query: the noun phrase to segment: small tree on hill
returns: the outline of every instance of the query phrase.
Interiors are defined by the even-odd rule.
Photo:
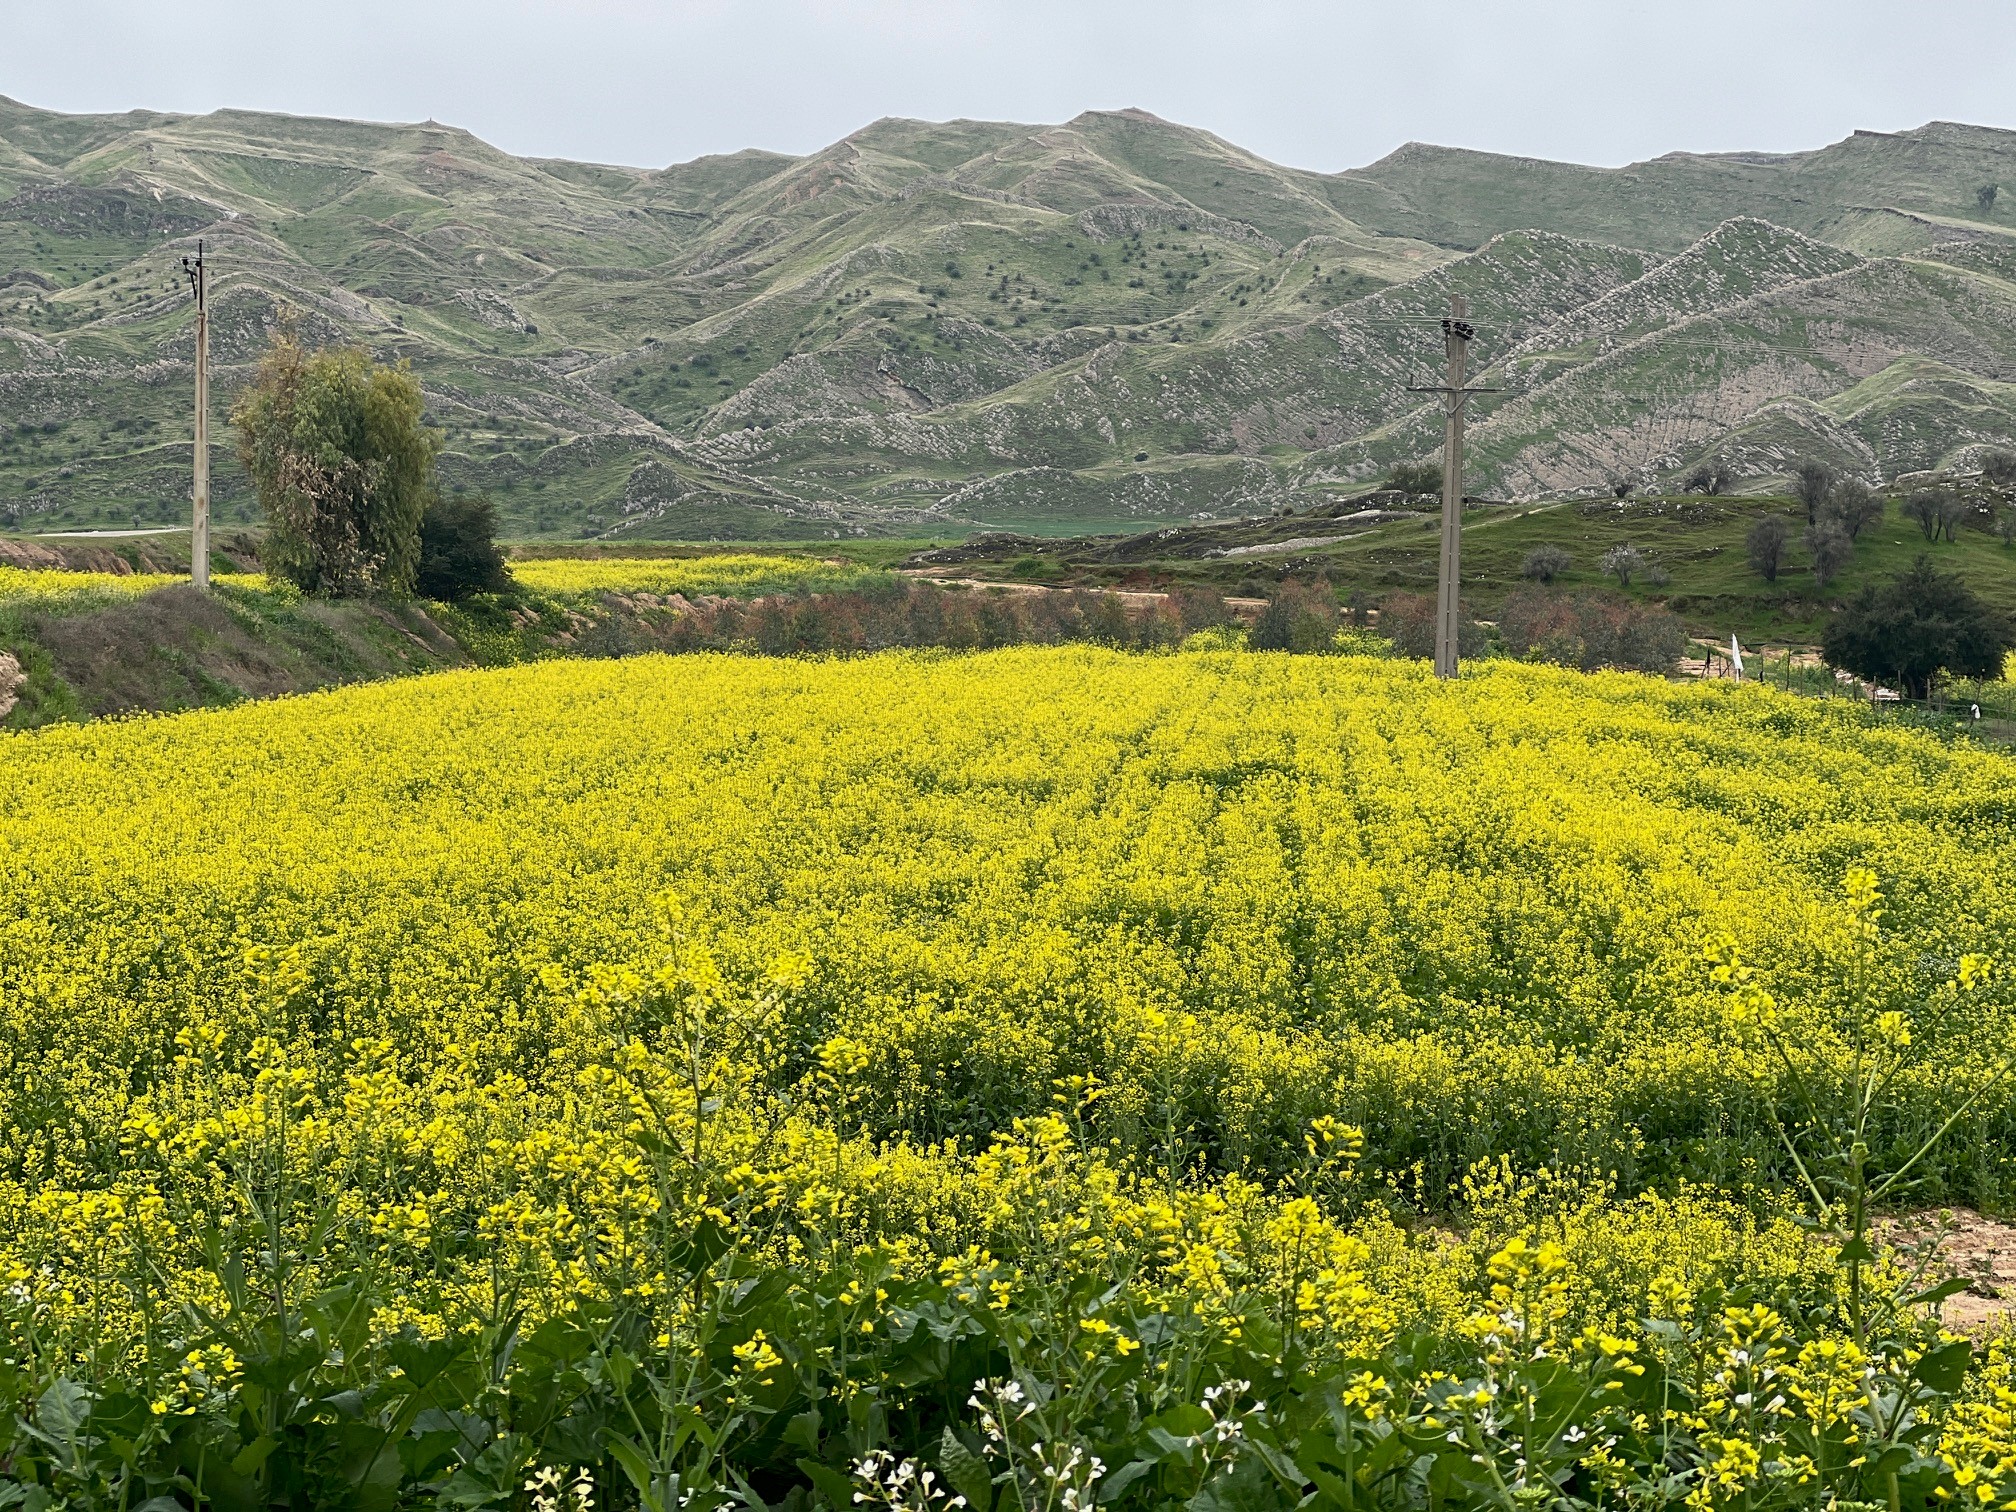
[[[1806,529],[1804,540],[1809,556],[1811,569],[1817,585],[1823,587],[1834,580],[1853,558],[1853,544],[1848,534],[1836,517],[1828,513]]]
[[[1443,486],[1442,467],[1436,462],[1404,462],[1394,466],[1388,474],[1387,487],[1411,496],[1439,493]]]
[[[1718,459],[1698,465],[1686,477],[1682,486],[1684,491],[1698,493],[1710,496],[1720,496],[1729,492],[1734,485],[1734,473],[1728,464]]]
[[[1991,448],[1983,453],[1979,463],[1984,481],[1998,490],[2007,491],[2016,487],[2016,452],[2003,448]]]
[[[1939,527],[1944,539],[1950,543],[1955,540],[1957,530],[1965,521],[1969,512],[1969,505],[1965,499],[1949,491],[1942,498],[1939,514]]]
[[[1783,565],[1790,535],[1789,526],[1782,515],[1772,514],[1759,518],[1751,527],[1746,538],[1746,549],[1750,565],[1769,583],[1775,583]]]
[[[1856,540],[1863,529],[1880,522],[1884,513],[1884,502],[1880,494],[1860,479],[1842,478],[1836,482],[1830,496],[1828,511],[1852,541]]]
[[[1989,183],[1979,187],[1976,192],[1978,211],[1984,218],[1991,215],[1999,194],[1999,184]]]
[[[1602,556],[1600,563],[1601,569],[1605,575],[1615,577],[1621,587],[1629,587],[1632,577],[1645,569],[1647,560],[1642,552],[1629,542],[1612,548]]]
[[[1876,683],[1891,686],[1913,698],[1926,698],[1940,674],[1999,680],[2009,651],[2016,648],[2016,628],[2005,615],[1984,603],[1957,575],[1941,572],[1922,554],[1907,572],[1887,585],[1865,587],[1828,625],[1822,650],[1827,664]]]
[[[308,352],[284,328],[275,338],[232,414],[240,456],[269,524],[263,555],[269,568],[309,592],[330,595],[410,595],[416,583],[422,515],[435,492],[434,464],[441,437],[422,423],[424,404],[419,385],[403,362],[394,368],[377,364],[358,346]]]
[[[1945,499],[1945,491],[1935,488],[1914,490],[1903,502],[1903,513],[1918,524],[1926,541],[1936,540],[1940,531]]]
[[[1835,470],[1826,463],[1813,459],[1806,459],[1797,464],[1793,476],[1794,493],[1804,507],[1807,522],[1809,526],[1815,522],[1828,501],[1836,481]]]
[[[1531,549],[1522,561],[1521,576],[1545,584],[1552,584],[1556,578],[1568,571],[1572,563],[1569,553],[1558,545],[1542,544]]]

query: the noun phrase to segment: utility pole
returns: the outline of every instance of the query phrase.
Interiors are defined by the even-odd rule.
[[[1459,670],[1460,576],[1460,537],[1463,496],[1463,445],[1466,401],[1470,394],[1498,390],[1465,386],[1467,347],[1476,332],[1467,320],[1467,301],[1459,294],[1451,294],[1451,315],[1442,322],[1445,337],[1446,377],[1445,385],[1409,389],[1413,392],[1441,393],[1446,399],[1445,438],[1443,452],[1443,493],[1436,619],[1434,669],[1437,678],[1454,678]]]
[[[209,553],[210,502],[208,421],[209,417],[207,276],[203,243],[199,240],[198,252],[193,261],[185,256],[182,261],[196,302],[195,344],[196,352],[193,507],[192,512],[192,583],[196,588],[208,591],[210,574]]]

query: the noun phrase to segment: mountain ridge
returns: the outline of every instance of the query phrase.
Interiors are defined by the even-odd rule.
[[[1597,490],[1619,475],[1666,483],[1719,449],[1760,479],[1788,466],[1785,414],[1806,416],[1797,438],[1872,474],[1950,461],[2011,434],[2006,343],[1981,333],[2016,319],[2016,219],[1985,186],[2016,181],[2016,132],[1940,121],[1788,154],[1674,154],[1609,169],[1409,142],[1366,167],[1328,175],[1271,163],[1214,134],[1126,106],[1051,125],[882,118],[804,156],[750,149],[651,168],[518,157],[441,123],[363,123],[250,111],[63,116],[0,98],[0,402],[23,418],[0,441],[0,526],[172,518],[185,506],[188,312],[175,261],[201,237],[212,254],[218,394],[226,401],[285,310],[311,340],[356,340],[416,368],[445,437],[450,485],[490,491],[513,534],[842,533],[988,525],[1117,526],[1289,507],[1364,486],[1394,462],[1434,453],[1440,422],[1409,384],[1433,380],[1448,292],[1469,294],[1480,330],[1476,363],[1508,392],[1479,403],[1476,487],[1499,492]],[[219,455],[219,506],[234,518],[250,509],[233,462]],[[1861,388],[1906,358],[1930,368]]]

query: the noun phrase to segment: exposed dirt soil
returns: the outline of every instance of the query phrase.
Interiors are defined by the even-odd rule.
[[[360,604],[304,604],[289,610],[284,620],[269,621],[233,608],[226,599],[174,586],[88,614],[42,618],[29,624],[31,638],[45,650],[55,673],[75,691],[84,713],[94,716],[136,710],[160,711],[215,705],[466,663],[459,646],[419,610]]]
[[[1942,1317],[1947,1327],[1959,1332],[1981,1334],[2016,1325],[2016,1224],[1997,1222],[1971,1210],[1955,1208],[1918,1213],[1887,1227],[1886,1238],[1895,1243],[1910,1245],[1938,1236],[1938,1260],[1945,1273],[1970,1280],[1969,1289],[1944,1301]]]

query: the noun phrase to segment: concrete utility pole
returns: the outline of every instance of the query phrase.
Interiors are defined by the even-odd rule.
[[[1459,294],[1451,294],[1451,315],[1442,322],[1445,337],[1446,381],[1442,386],[1413,388],[1409,391],[1444,394],[1447,408],[1443,460],[1443,496],[1436,618],[1434,669],[1439,678],[1454,678],[1459,670],[1460,576],[1460,546],[1465,408],[1468,395],[1496,389],[1465,387],[1467,345],[1476,333],[1467,320],[1467,301]]]
[[[194,260],[184,256],[183,266],[196,302],[196,383],[194,435],[194,475],[192,521],[192,584],[199,589],[209,589],[209,511],[210,503],[208,421],[209,417],[207,276],[202,241]]]

